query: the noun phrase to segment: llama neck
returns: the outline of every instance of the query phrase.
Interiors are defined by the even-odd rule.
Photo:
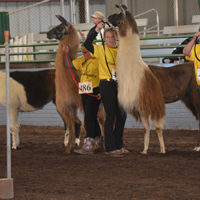
[[[141,56],[140,50],[139,37],[137,33],[133,33],[131,29],[127,29],[126,34],[126,36],[122,37],[120,37],[120,41],[119,46],[117,57],[117,67],[118,83],[119,81],[118,88],[119,92],[118,93],[119,100],[122,105],[124,105],[124,108],[128,110],[132,108],[138,104],[139,94],[140,89],[141,81],[143,78],[145,69],[147,68],[147,64],[144,63]],[[128,98],[126,97],[131,96]]]
[[[119,48],[122,47],[127,47],[122,50],[125,51],[126,51],[129,56],[131,56],[131,58],[136,61],[136,60],[139,61],[143,62],[140,51],[140,42],[139,35],[136,33],[132,33],[132,31],[133,30],[129,29],[128,28],[127,33],[125,37],[120,37],[120,43]],[[131,55],[129,54],[131,53]]]
[[[61,76],[65,75],[66,67],[65,68],[64,58],[65,54],[63,50],[62,45],[59,44],[56,56],[56,60],[55,64],[56,70],[56,74],[60,74]]]

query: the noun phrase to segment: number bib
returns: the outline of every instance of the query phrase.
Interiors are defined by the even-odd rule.
[[[79,86],[80,90],[79,88],[79,94],[89,93],[93,93],[93,91],[92,82],[79,82]]]
[[[200,81],[200,68],[197,68],[197,81]]]
[[[116,81],[117,80],[117,76],[116,71],[115,69],[112,69],[112,79]]]

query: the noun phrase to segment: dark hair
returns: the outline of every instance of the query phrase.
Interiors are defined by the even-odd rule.
[[[115,34],[117,37],[117,30],[113,27],[108,27],[110,28],[106,28],[104,32],[104,36],[105,38],[105,34],[108,32],[111,32]]]

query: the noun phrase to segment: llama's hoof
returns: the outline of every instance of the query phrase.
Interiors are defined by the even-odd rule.
[[[193,149],[195,151],[200,151],[200,146],[198,146]]]
[[[167,152],[163,151],[158,152],[161,154],[165,154]]]
[[[15,150],[19,149],[19,147],[17,146],[12,146],[12,149]]]
[[[80,146],[80,137],[76,138],[75,139],[75,145]]]
[[[65,152],[67,154],[71,154],[71,150],[70,149],[66,149]]]
[[[140,152],[141,154],[146,155],[147,155],[147,151],[143,150],[144,151]]]
[[[18,147],[14,148],[11,149],[15,150],[19,150],[23,148],[21,147]]]
[[[166,153],[165,149],[160,149],[160,153],[159,151],[160,154],[165,154]]]

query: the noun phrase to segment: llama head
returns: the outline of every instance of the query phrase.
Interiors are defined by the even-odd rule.
[[[68,22],[67,21],[65,18],[60,15],[56,15],[57,19],[58,18],[61,23],[61,24],[53,28],[47,32],[47,37],[48,39],[52,39],[63,40],[64,36],[68,34],[70,34],[70,30],[71,24]]]
[[[120,13],[116,13],[111,15],[108,17],[108,21],[114,26],[116,27],[117,25],[119,28],[119,32],[120,36],[126,36],[127,29],[130,28],[131,28],[133,33],[137,33],[138,35],[138,30],[137,25],[133,16],[127,9],[127,6],[122,4],[123,5],[116,5],[116,7],[120,9]]]

